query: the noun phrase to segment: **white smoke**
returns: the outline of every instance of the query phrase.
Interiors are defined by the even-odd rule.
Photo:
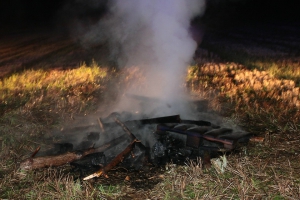
[[[197,46],[196,42],[193,40],[189,31],[190,25],[190,20],[194,17],[204,12],[205,4],[205,0],[111,0],[108,6],[108,14],[97,23],[91,26],[81,38],[84,44],[90,44],[108,41],[111,53],[111,59],[117,61],[119,66],[125,67],[132,66],[137,66],[141,68],[145,74],[146,80],[145,86],[142,91],[130,90],[126,92],[142,95],[159,99],[166,103],[165,109],[160,109],[161,114],[169,114],[179,112],[179,105],[174,106],[173,103],[181,100],[184,95],[184,89],[183,85],[186,72],[186,68],[190,63]],[[126,102],[126,98],[122,98],[120,106],[115,109],[124,110],[132,109],[136,104],[131,99],[127,99],[131,102]],[[150,110],[155,108],[147,108]]]

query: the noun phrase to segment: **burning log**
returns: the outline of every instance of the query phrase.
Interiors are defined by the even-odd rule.
[[[104,175],[106,177],[107,177],[106,173],[117,165],[123,161],[124,157],[131,153],[131,152],[133,148],[135,143],[139,141],[136,139],[135,139],[119,154],[107,165],[103,168],[96,172],[84,178],[83,180],[87,180],[91,179],[95,177],[101,177],[99,176]]]
[[[113,146],[118,144],[122,141],[124,141],[124,135],[123,135],[118,138],[112,141],[97,148],[91,148],[84,150],[80,151],[68,152],[63,154],[52,156],[50,156],[34,157],[35,154],[31,154],[34,155],[24,160],[20,163],[20,169],[23,170],[31,170],[36,169],[53,166],[60,166],[80,159],[86,156],[87,155],[98,152],[101,152]]]

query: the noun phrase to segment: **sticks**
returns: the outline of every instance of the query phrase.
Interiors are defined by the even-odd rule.
[[[134,125],[141,124],[154,124],[163,123],[161,124],[168,123],[180,123],[181,121],[180,116],[178,115],[173,115],[171,116],[159,117],[144,119],[135,120],[125,121],[126,124]],[[113,122],[106,122],[108,123],[103,123],[104,127],[107,126],[114,124]],[[108,119],[104,120],[103,120],[104,122],[108,120]],[[115,119],[116,117],[115,115],[113,118]],[[107,117],[110,119],[112,117]]]
[[[124,157],[131,153],[135,143],[140,141],[137,140],[137,139],[130,131],[126,126],[125,124],[115,117],[114,119],[116,123],[122,127],[123,129],[129,136],[132,140],[132,142],[119,154],[107,165],[102,169],[84,178],[83,180],[87,180],[91,179],[95,177],[99,177],[103,174],[106,178],[107,177],[106,172],[107,172],[117,165],[123,161]]]
[[[132,140],[135,140],[136,138],[130,131],[126,126],[126,125],[119,120],[117,120],[119,119],[115,117],[114,119],[116,123],[122,127],[123,129],[129,136]]]
[[[20,167],[21,170],[31,170],[45,167],[56,166],[60,166],[73,161],[78,160],[89,154],[103,151],[112,145],[106,144],[96,149],[92,148],[88,149],[81,152],[70,152],[63,154],[55,156],[47,156],[32,158],[33,157],[28,158],[21,162]]]
[[[100,128],[102,132],[106,132],[105,131],[101,118],[97,118],[99,125]]]
[[[40,146],[32,153],[31,158],[32,158],[38,153],[41,147]]]
[[[60,166],[82,158],[87,155],[93,153],[100,152],[104,151],[110,147],[114,146],[118,144],[122,141],[124,141],[124,135],[123,135],[111,141],[97,148],[92,148],[80,151],[75,151],[66,153],[59,155],[52,156],[32,157],[36,154],[35,153],[37,150],[32,154],[32,156],[24,160],[20,163],[20,169],[23,170],[30,170],[37,169],[45,167],[54,166]]]
[[[132,150],[134,145],[137,141],[135,138],[123,151],[119,154],[107,165],[102,169],[84,178],[83,180],[87,180],[91,179],[95,177],[100,177],[102,175],[107,176],[106,173],[117,165],[121,162],[123,161],[124,157],[128,155]]]

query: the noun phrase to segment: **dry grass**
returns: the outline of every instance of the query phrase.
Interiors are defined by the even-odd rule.
[[[131,68],[123,73],[99,67],[95,62],[89,66],[83,65],[73,70],[26,70],[3,79],[0,83],[0,180],[0,198],[7,199],[178,199],[300,199],[300,170],[299,166],[300,154],[300,137],[299,86],[295,77],[288,79],[279,78],[278,74],[284,74],[283,70],[272,74],[269,70],[253,69],[246,65],[222,62],[216,55],[202,49],[202,56],[197,65],[188,68],[187,85],[191,92],[204,98],[210,99],[210,108],[224,116],[224,120],[233,121],[247,130],[265,138],[264,143],[252,143],[226,155],[227,163],[223,174],[215,164],[212,168],[203,169],[201,160],[187,162],[185,166],[167,165],[164,173],[153,178],[159,179],[160,183],[150,190],[133,188],[124,181],[120,181],[116,184],[103,184],[98,181],[85,182],[76,178],[69,170],[68,166],[38,170],[31,172],[23,172],[18,169],[18,162],[32,153],[36,147],[46,145],[54,140],[48,134],[50,130],[80,114],[83,115],[94,111],[97,105],[109,91],[111,79],[117,80],[114,89],[118,90],[127,84],[131,84],[131,80],[141,78],[139,68]]]
[[[112,87],[114,93],[127,84],[131,84],[132,80],[139,76],[140,71],[136,68],[120,73],[113,69],[102,68],[93,62],[89,66],[82,64],[78,68],[70,70],[26,70],[3,79],[0,83],[1,85],[1,106],[0,129],[0,147],[1,151],[0,156],[0,198],[9,199],[114,199],[121,196],[125,196],[130,193],[137,197],[134,190],[123,183],[120,185],[94,184],[80,180],[75,180],[76,177],[71,173],[67,165],[61,168],[37,170],[33,172],[22,172],[18,167],[21,160],[27,157],[39,146],[46,147],[57,140],[51,136],[51,130],[73,120],[73,117],[86,115],[97,110],[100,102],[103,103],[105,96],[113,97],[108,100],[113,102],[114,96],[107,91],[112,91],[107,87]],[[141,192],[137,195],[145,197],[144,193]]]
[[[299,87],[295,87],[294,81],[290,80],[280,80],[275,78],[265,71],[251,70],[253,71],[247,70],[245,66],[239,65],[232,63],[222,64],[224,63],[211,63],[192,67],[189,70],[188,83],[194,92],[201,92],[205,94],[207,98],[215,98],[218,102],[223,103],[223,110],[219,109],[222,113],[235,114],[240,119],[244,119],[248,124],[248,121],[253,121],[256,123],[261,123],[275,128],[275,131],[284,131],[288,129],[291,131],[299,131],[299,125],[298,123],[300,118],[299,112],[300,104],[300,92]]]
[[[99,100],[109,78],[107,74],[107,69],[101,68],[95,63],[90,66],[82,65],[76,69],[64,71],[55,70],[51,71],[35,70],[29,70],[16,74],[4,79],[0,83],[1,98],[0,139],[0,145],[1,151],[0,156],[1,164],[0,168],[1,190],[1,198],[18,199],[26,192],[26,199],[45,199],[54,197],[60,199],[68,199],[74,196],[81,192],[80,184],[73,183],[73,178],[67,175],[59,174],[54,175],[56,170],[50,173],[46,179],[45,171],[41,172],[25,174],[22,172],[18,171],[18,163],[38,146],[45,145],[48,132],[63,121],[71,120],[73,115],[78,114],[83,114],[94,108]],[[64,185],[58,190],[59,185]],[[81,199],[82,196],[78,196],[77,199]]]
[[[287,79],[295,82],[296,86],[300,87],[300,70],[299,66],[300,56],[298,34],[299,36],[299,28],[295,27],[274,26],[265,24],[258,27],[248,27],[224,30],[217,30],[206,40],[204,40],[204,46],[211,51],[218,54],[218,56],[225,60],[242,64],[251,70],[255,69],[260,71],[264,71],[278,79]]]
[[[284,142],[280,141],[281,137],[272,136],[270,140],[266,140],[263,144],[251,144],[237,153],[231,155],[227,155],[227,166],[222,174],[217,167],[213,167],[209,169],[202,170],[201,165],[192,162],[187,164],[187,166],[174,166],[170,165],[165,175],[166,180],[158,185],[156,189],[161,192],[155,194],[166,197],[163,199],[242,199],[299,199],[300,195],[299,180],[300,180],[298,163],[299,155],[299,146],[293,146],[293,150],[286,152],[286,142],[295,143],[299,140],[299,135],[293,135],[294,139]],[[165,194],[167,190],[168,194]]]
[[[0,100],[1,102],[0,107],[2,108],[0,114],[2,115],[12,110],[15,110],[21,107],[24,112],[28,111],[29,112],[40,109],[45,110],[50,113],[54,111],[59,112],[67,112],[66,110],[62,110],[59,108],[66,108],[71,109],[77,112],[76,110],[82,110],[82,106],[78,105],[87,103],[92,100],[95,96],[93,93],[100,90],[107,74],[106,69],[100,68],[94,63],[88,67],[84,64],[76,69],[64,71],[58,70],[45,71],[41,70],[27,70],[21,73],[13,75],[0,81]]]
[[[111,72],[96,66],[88,67],[84,65],[74,70],[48,72],[36,71],[29,71],[39,77],[49,77],[37,84],[33,84],[22,92],[30,94],[26,102],[15,109],[5,109],[1,118],[1,157],[0,178],[1,198],[18,199],[139,199],[149,198],[154,199],[298,199],[300,195],[300,170],[298,163],[300,154],[298,112],[291,112],[291,108],[298,109],[293,103],[287,103],[281,106],[285,100],[283,96],[267,100],[262,94],[260,89],[255,90],[250,84],[251,79],[242,79],[242,84],[237,77],[251,77],[264,83],[264,76],[275,82],[276,78],[268,77],[267,73],[247,70],[244,66],[233,63],[227,64],[209,62],[211,64],[189,67],[188,79],[187,83],[193,92],[213,100],[214,109],[221,113],[227,111],[226,116],[246,129],[265,137],[264,143],[252,143],[226,156],[228,164],[223,174],[217,167],[203,169],[201,160],[188,162],[185,166],[167,165],[166,172],[155,178],[162,179],[152,190],[134,189],[123,181],[116,185],[109,185],[78,180],[70,173],[67,167],[43,169],[32,172],[23,172],[18,170],[18,162],[32,152],[38,146],[43,145],[46,141],[36,140],[37,137],[47,138],[47,129],[71,117],[70,113],[88,112],[89,102],[91,107],[97,103],[93,99],[97,98],[97,91],[105,91],[106,83],[106,77],[111,77]],[[1,84],[5,86],[7,93],[3,97],[4,99],[15,93],[13,89],[25,85],[28,79],[30,84],[35,77],[25,78],[30,72],[25,72],[3,80]],[[120,74],[119,84],[124,83],[130,84],[130,80],[136,79],[140,72],[137,67]],[[286,81],[280,81],[279,87],[283,86],[288,90],[294,90],[294,85],[285,85]],[[90,96],[86,98],[84,90],[88,84],[92,84]],[[247,100],[251,94],[255,94],[255,102],[259,106],[253,107],[252,100]],[[74,98],[74,103],[64,100],[64,103],[59,103],[65,98]],[[43,88],[45,96],[41,99],[40,95]],[[279,106],[280,110],[273,109],[274,104]],[[247,83],[248,87],[239,87],[239,85]],[[56,74],[55,78],[50,79],[50,74]],[[264,91],[272,91],[271,87]],[[44,84],[50,87],[45,89]],[[48,101],[55,102],[53,105]],[[13,87],[14,83],[18,87]],[[230,86],[226,87],[227,82]],[[19,95],[23,97],[27,95]]]

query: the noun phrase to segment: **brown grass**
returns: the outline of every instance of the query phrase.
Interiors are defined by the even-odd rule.
[[[1,118],[1,128],[2,132],[1,139],[1,168],[0,173],[1,181],[0,185],[2,198],[19,199],[25,195],[24,199],[97,199],[101,198],[114,199],[139,199],[143,198],[162,199],[298,199],[300,194],[300,170],[298,163],[300,154],[298,112],[290,110],[298,108],[291,103],[286,103],[282,106],[284,98],[272,98],[266,101],[260,90],[252,89],[250,93],[248,88],[238,87],[241,83],[235,80],[232,71],[247,74],[257,74],[258,72],[250,72],[243,66],[232,63],[230,64],[215,63],[207,65],[190,67],[187,83],[193,92],[203,97],[212,99],[212,108],[228,117],[224,120],[233,120],[247,130],[265,137],[265,141],[261,143],[251,143],[246,147],[241,148],[230,154],[225,155],[228,163],[223,174],[215,167],[206,169],[202,168],[201,160],[188,162],[185,166],[167,165],[165,173],[153,178],[162,180],[153,189],[149,190],[131,188],[124,179],[117,184],[109,185],[98,182],[85,182],[75,179],[75,176],[68,171],[68,166],[38,170],[33,172],[23,172],[18,170],[18,162],[32,152],[37,146],[44,145],[46,141],[36,140],[37,136],[47,138],[47,129],[56,126],[55,124],[70,118],[70,113],[78,114],[84,112],[88,112],[88,101],[97,97],[97,91],[102,88],[96,85],[101,84],[104,88],[107,83],[100,79],[93,79],[95,86],[90,98],[86,98],[82,89],[87,83],[75,87],[78,92],[74,92],[74,87],[69,87],[65,82],[61,95],[52,96],[50,92],[41,101],[39,93],[29,92],[29,101],[15,109],[6,110]],[[67,82],[86,80],[81,78],[77,79],[74,71],[58,71],[50,72],[57,75],[52,81],[44,79],[47,84],[55,82],[61,76],[68,77]],[[132,70],[119,74],[126,83],[130,85],[130,80],[135,79],[141,71],[133,67]],[[61,102],[61,97],[65,98],[69,95],[74,98],[74,105],[67,101]],[[245,100],[254,93],[256,101]],[[67,73],[73,74],[74,79],[69,79]],[[279,86],[285,86],[286,81],[281,81]],[[218,89],[227,83],[231,86]],[[263,84],[263,77],[255,76],[260,80]],[[55,102],[52,107],[49,101]],[[293,89],[289,84],[286,88]],[[88,70],[84,66],[81,70]],[[10,98],[7,94],[5,98]],[[54,124],[54,119],[58,120]],[[278,106],[275,110],[274,105]]]
[[[187,162],[183,167],[169,164],[165,167],[165,172],[160,172],[152,177],[146,177],[150,180],[154,179],[160,182],[152,189],[136,189],[124,180],[127,172],[122,175],[120,180],[112,184],[101,178],[97,180],[83,181],[69,171],[69,165],[58,168],[43,169],[30,172],[26,172],[18,170],[18,163],[32,152],[39,146],[46,146],[56,140],[48,135],[51,130],[79,115],[83,116],[95,111],[98,103],[103,102],[104,96],[109,95],[110,87],[119,91],[133,80],[142,77],[138,68],[133,67],[126,71],[113,70],[100,67],[95,63],[90,66],[82,65],[76,69],[64,70],[26,70],[3,79],[0,83],[1,102],[0,107],[0,198],[7,199],[179,199],[300,199],[300,170],[299,166],[300,154],[300,136],[299,87],[294,79],[280,79],[268,71],[251,69],[247,66],[232,62],[228,63],[222,61],[214,54],[202,50],[202,56],[197,65],[189,67],[187,78],[187,86],[193,94],[210,100],[210,108],[224,117],[224,121],[232,121],[247,131],[257,134],[265,139],[263,143],[250,143],[245,147],[239,148],[233,152],[225,155],[228,163],[223,174],[215,164],[211,168],[203,169],[201,160]],[[112,84],[112,80],[119,80]]]

